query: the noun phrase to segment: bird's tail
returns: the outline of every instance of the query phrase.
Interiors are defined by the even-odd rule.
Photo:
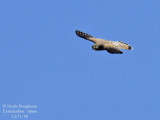
[[[133,50],[133,47],[129,45],[128,44],[121,41],[118,41],[114,43],[121,49],[132,50]]]
[[[82,32],[78,30],[74,31],[76,32],[76,35],[82,38],[87,39],[92,38],[94,37],[90,35]]]

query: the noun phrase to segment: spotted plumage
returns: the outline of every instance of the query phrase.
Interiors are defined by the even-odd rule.
[[[77,35],[78,36],[87,40],[91,41],[95,43],[92,47],[93,49],[98,51],[101,50],[105,50],[112,54],[123,54],[123,53],[120,49],[132,50],[133,48],[133,47],[121,41],[113,41],[105,40],[100,38],[96,38],[88,34],[82,32],[78,30],[75,31]]]

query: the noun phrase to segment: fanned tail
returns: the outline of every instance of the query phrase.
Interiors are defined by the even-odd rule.
[[[133,47],[128,44],[121,41],[118,41],[114,43],[121,49],[132,50],[133,50]]]

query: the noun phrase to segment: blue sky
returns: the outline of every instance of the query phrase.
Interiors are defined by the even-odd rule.
[[[3,104],[9,104],[38,105],[37,114],[29,115],[29,120],[42,120],[46,119],[61,120],[149,120],[160,120],[160,84],[159,69],[160,53],[159,46],[160,42],[159,38],[160,28],[160,6],[159,8],[160,1],[156,0],[67,0],[2,0],[0,6],[0,84],[0,100],[1,110]],[[110,54],[105,51],[95,51],[91,49],[93,44],[89,41],[80,38],[75,35],[75,29],[91,34],[93,36],[115,41],[123,41],[135,47],[133,51],[128,51],[124,50],[122,55],[116,55]],[[5,114],[1,112],[0,118],[0,119],[7,120],[11,119],[11,114]]]

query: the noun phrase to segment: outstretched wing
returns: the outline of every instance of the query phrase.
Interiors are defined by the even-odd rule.
[[[104,44],[105,50],[112,54],[123,54],[123,52],[116,46],[114,44],[110,43],[111,44]]]
[[[108,48],[105,50],[112,54],[123,54],[123,53],[120,49],[114,48]]]
[[[74,31],[76,32],[76,35],[87,40],[91,41],[95,43],[99,41],[98,39],[88,34],[82,32],[78,30]]]
[[[114,42],[112,43],[120,49],[133,50],[133,47],[129,45],[128,44],[121,41],[116,41],[118,42]]]

